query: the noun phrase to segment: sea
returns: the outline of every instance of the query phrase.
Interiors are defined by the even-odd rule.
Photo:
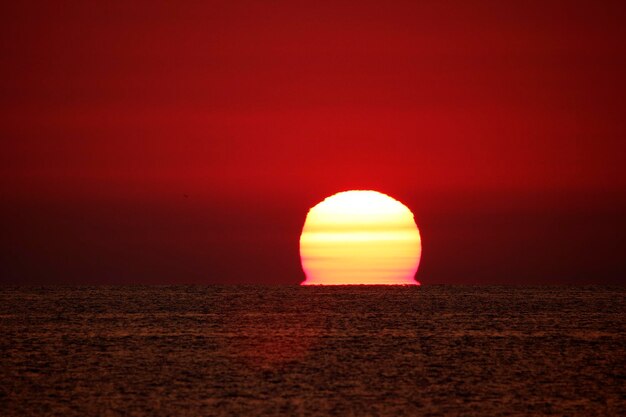
[[[383,416],[626,416],[626,286],[474,286],[424,285],[420,287],[368,286],[310,287],[292,286],[94,286],[0,287],[0,416]]]

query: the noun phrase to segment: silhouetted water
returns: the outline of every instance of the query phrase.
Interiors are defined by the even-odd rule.
[[[478,287],[439,286],[407,287],[173,287],[0,287],[0,414],[5,416],[54,415],[219,415],[542,415],[625,415],[626,287]]]

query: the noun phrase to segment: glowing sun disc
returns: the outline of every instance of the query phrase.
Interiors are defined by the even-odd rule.
[[[358,284],[381,285],[420,285],[414,278],[419,265],[421,254],[421,238],[412,213],[404,204],[384,194],[369,190],[354,190],[339,193],[327,198],[309,210],[300,239],[300,256],[306,279],[301,285],[343,285]]]

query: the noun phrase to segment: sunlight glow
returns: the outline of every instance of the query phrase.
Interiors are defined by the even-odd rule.
[[[356,190],[343,192],[333,195],[309,210],[300,239],[300,252],[302,265],[306,275],[303,285],[387,284],[392,285],[420,285],[414,278],[418,267],[421,254],[421,239],[411,211],[400,202],[382,193],[366,190]]]

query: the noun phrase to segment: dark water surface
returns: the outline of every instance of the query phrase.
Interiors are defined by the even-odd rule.
[[[60,415],[141,416],[310,415],[383,416],[420,415],[626,415],[626,287],[480,287],[437,286],[409,287],[230,287],[175,286],[169,287],[0,287],[0,416]]]

